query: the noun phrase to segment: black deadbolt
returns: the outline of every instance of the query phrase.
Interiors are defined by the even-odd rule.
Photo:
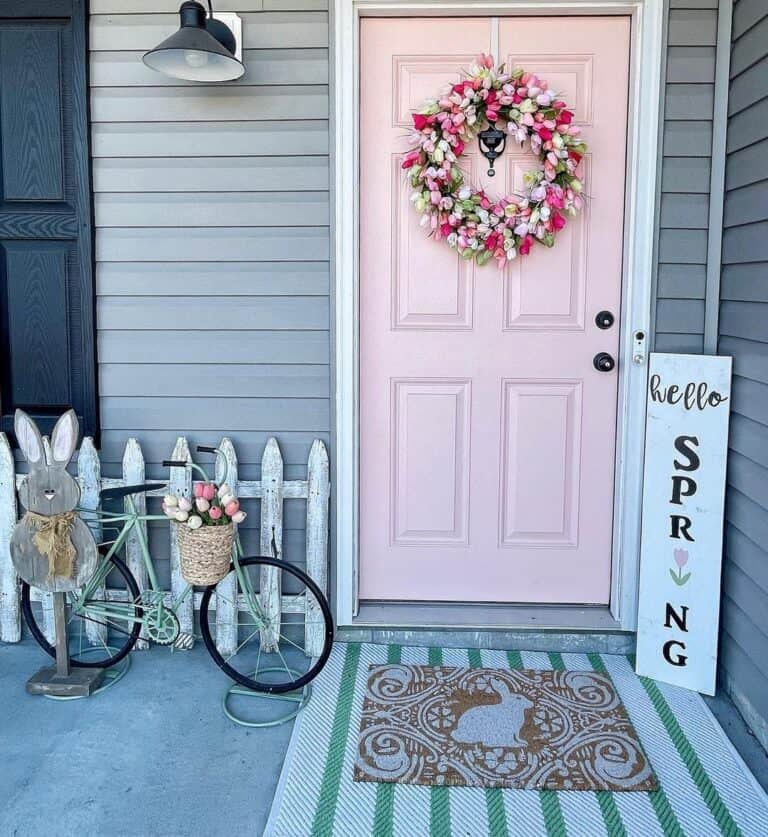
[[[614,324],[615,320],[613,313],[607,310],[602,310],[596,315],[595,320],[597,327],[604,330],[609,328]]]
[[[615,360],[608,352],[600,352],[593,358],[593,364],[596,370],[603,372],[609,372],[613,370],[615,366]]]

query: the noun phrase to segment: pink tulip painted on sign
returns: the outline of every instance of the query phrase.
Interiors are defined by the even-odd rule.
[[[670,576],[677,586],[684,586],[689,580],[691,576],[691,571],[683,573],[683,568],[687,565],[689,558],[689,553],[687,549],[679,548],[673,549],[673,557],[678,569],[677,573],[671,567],[669,570]]]

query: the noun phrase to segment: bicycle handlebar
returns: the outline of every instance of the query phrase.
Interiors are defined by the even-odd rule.
[[[202,467],[191,461],[175,460],[163,460],[162,465],[165,467],[188,467],[199,474],[206,482],[210,480],[206,472]],[[228,474],[228,463],[226,458],[218,448],[212,446],[198,445],[196,450],[199,452],[211,453],[216,454],[217,462],[222,461],[224,466],[221,482],[226,482]]]
[[[210,445],[202,445],[200,444],[196,446],[197,452],[215,454],[215,468],[218,479],[221,483],[226,483],[229,473],[229,463],[225,455],[221,449],[216,446]]]

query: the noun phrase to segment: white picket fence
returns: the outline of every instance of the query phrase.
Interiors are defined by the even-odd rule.
[[[306,480],[284,480],[283,461],[276,438],[268,439],[262,458],[261,480],[239,480],[236,454],[232,442],[226,437],[218,444],[228,462],[227,480],[240,500],[261,499],[260,554],[271,555],[273,536],[278,554],[282,558],[284,500],[306,499],[306,571],[326,595],[328,586],[328,521],[330,489],[328,455],[322,440],[315,440],[309,453]],[[21,639],[20,586],[10,556],[10,538],[18,517],[16,491],[24,476],[16,473],[14,458],[6,436],[0,432],[0,640],[13,643]],[[145,462],[139,443],[134,437],[128,440],[123,457],[121,478],[102,477],[99,456],[91,438],[85,437],[77,457],[77,477],[81,490],[81,508],[98,509],[100,489],[104,488],[145,483]],[[232,653],[237,645],[237,616],[236,579],[232,573],[217,585],[216,626],[216,644],[222,654]],[[278,569],[262,570],[261,604],[270,615],[304,609],[304,602],[282,596]],[[193,476],[190,468],[170,467],[167,488],[148,492],[149,496],[161,496],[167,493],[188,497],[192,496]],[[148,583],[137,534],[132,536],[126,545],[127,564],[142,591]],[[178,544],[172,527],[170,548],[171,590],[166,592],[171,602],[187,585],[181,574]],[[308,656],[317,656],[323,648],[323,625],[316,619],[306,618],[305,650]],[[198,592],[185,599],[177,613],[182,632],[193,633],[194,609],[198,607],[202,594]],[[50,594],[38,593],[43,607],[44,630],[49,639],[53,639],[53,608]],[[176,461],[192,461],[187,439],[179,436],[169,459]],[[137,494],[133,499],[140,514],[146,510],[146,494]],[[95,640],[101,627],[94,623],[88,627]],[[95,536],[100,537],[98,526],[90,520]],[[146,648],[146,642],[140,640],[135,647]],[[223,475],[217,472],[215,479],[220,483]],[[269,645],[270,636],[262,638]]]

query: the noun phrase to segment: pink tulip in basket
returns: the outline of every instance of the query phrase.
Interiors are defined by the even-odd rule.
[[[203,482],[194,484],[194,501],[169,495],[164,498],[163,511],[175,523],[180,554],[181,572],[187,582],[198,585],[213,585],[222,580],[230,570],[234,538],[234,524],[243,522],[247,514],[240,509],[239,502],[226,483],[219,487],[213,483]]]

